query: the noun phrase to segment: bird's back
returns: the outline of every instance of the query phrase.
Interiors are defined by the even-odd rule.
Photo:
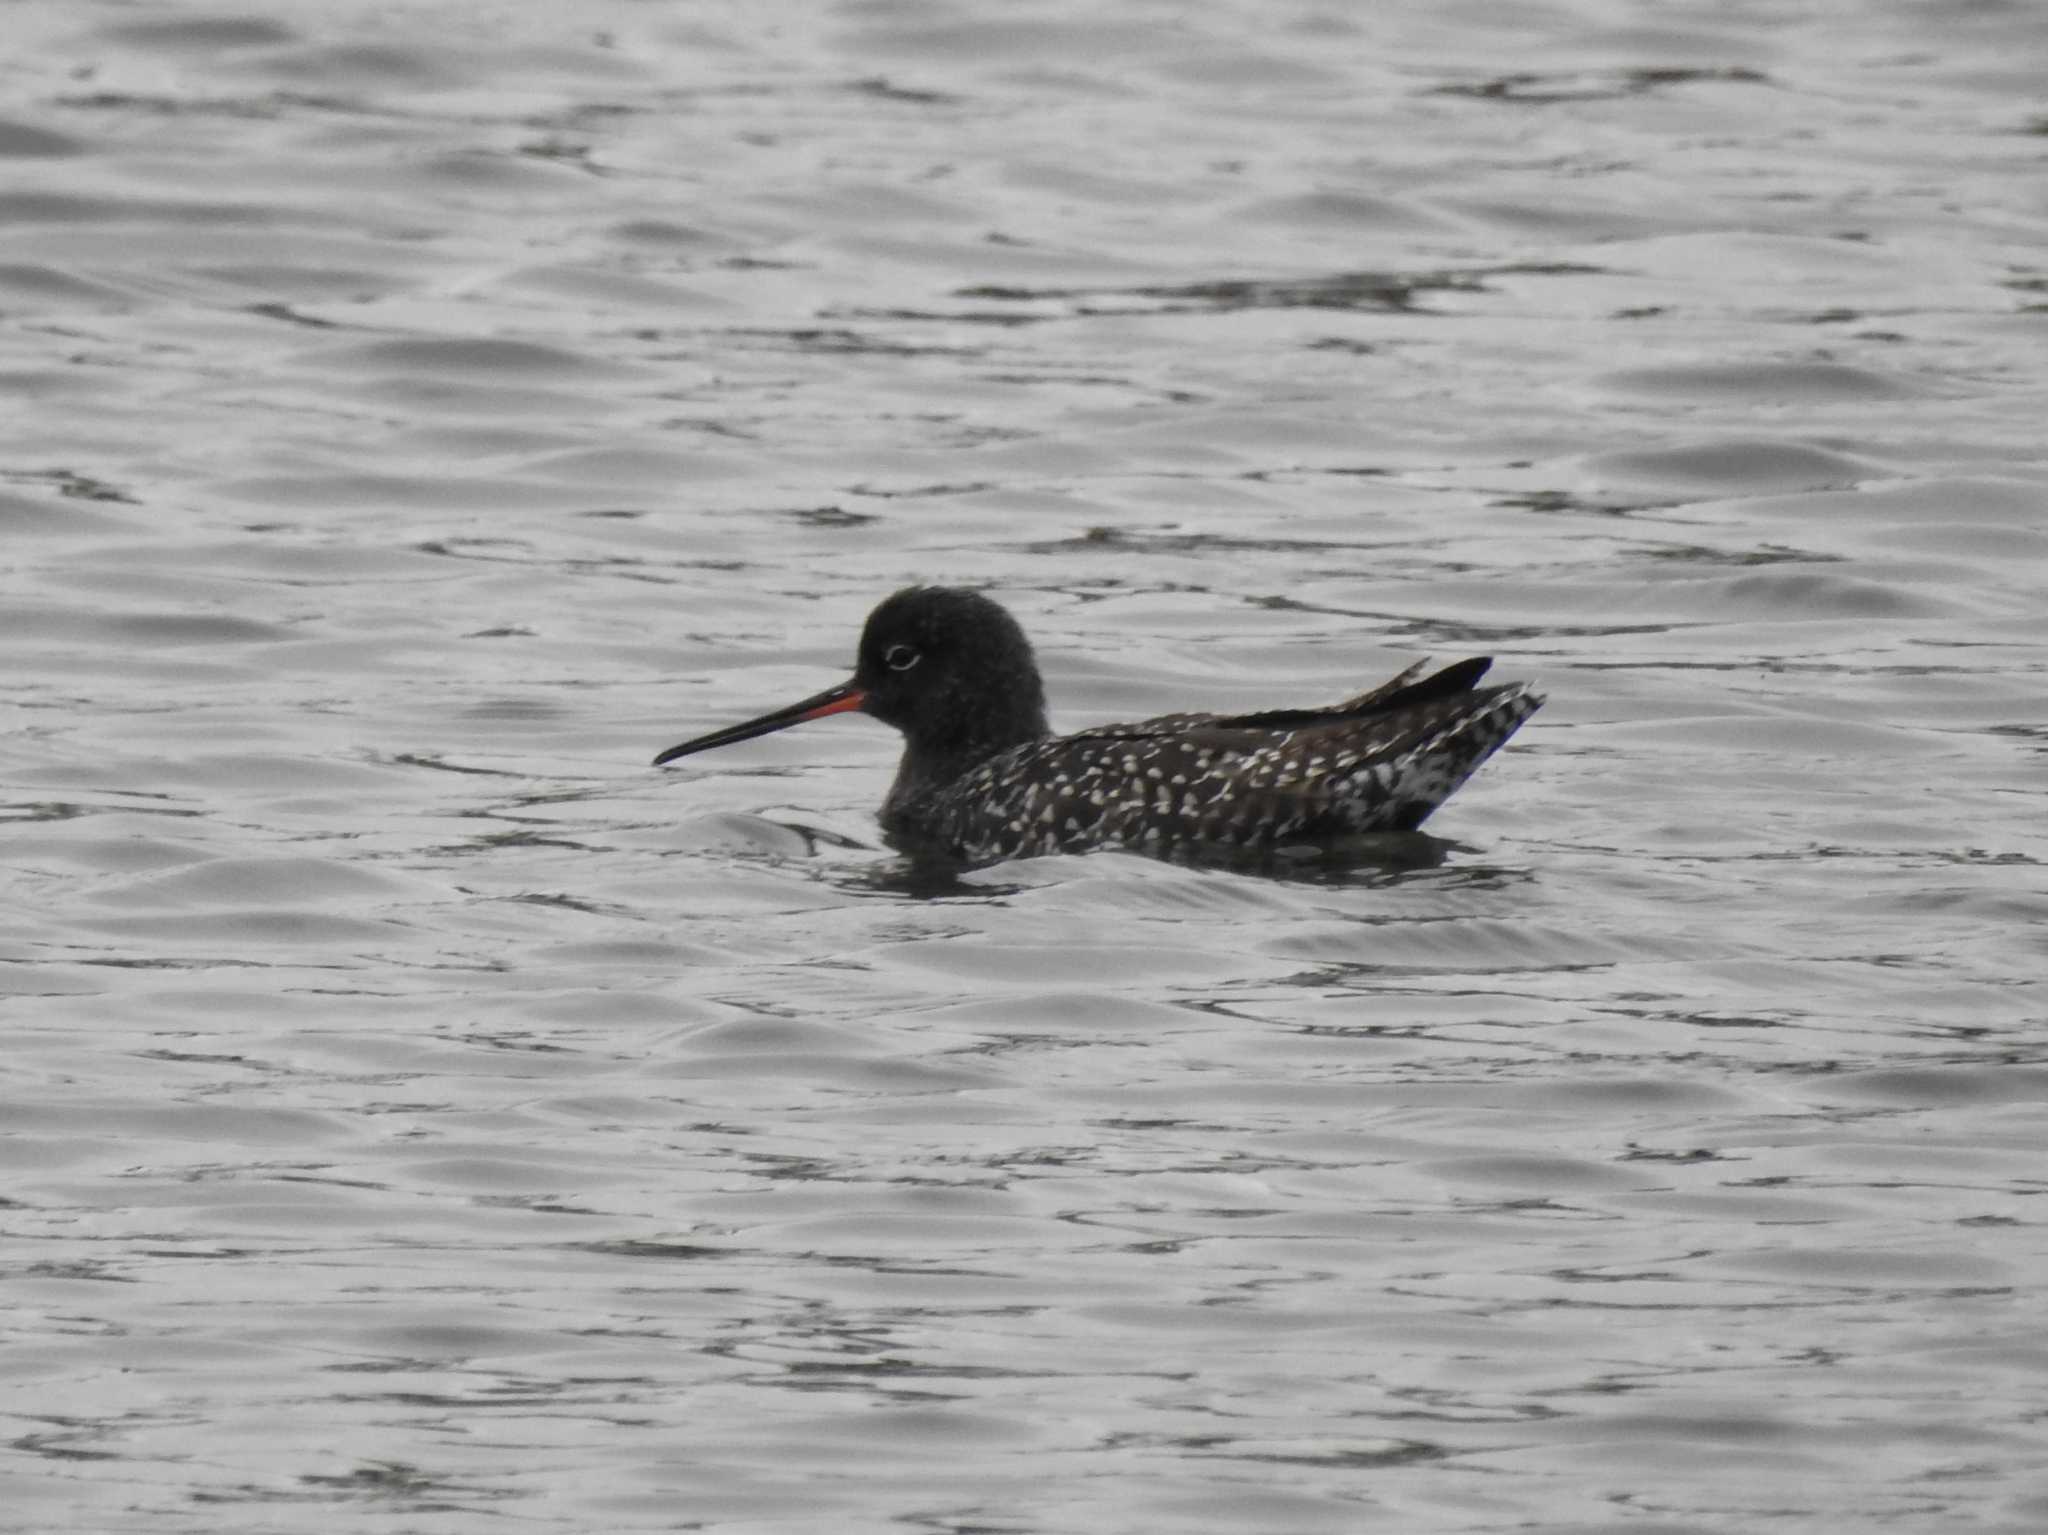
[[[1475,658],[1417,680],[1418,667],[1334,707],[1238,715],[1176,714],[1032,741],[1000,753],[922,799],[896,808],[884,827],[903,846],[975,862],[1115,846],[1158,852],[1179,848],[1253,852],[1371,832],[1412,830],[1423,822],[1543,701],[1524,684],[1477,688],[1488,662]]]

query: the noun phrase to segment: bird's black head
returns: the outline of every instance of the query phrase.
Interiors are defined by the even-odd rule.
[[[967,751],[986,755],[1046,734],[1043,687],[1030,643],[1013,617],[996,602],[974,591],[937,587],[909,587],[891,595],[869,615],[860,643],[854,684],[864,695],[863,711],[902,730],[913,748],[952,754]]]
[[[914,783],[951,777],[993,754],[1047,734],[1043,689],[1029,642],[1016,622],[1000,605],[976,593],[950,588],[912,587],[893,594],[871,613],[861,639],[855,675],[848,682],[781,709],[668,748],[654,759],[657,765],[831,715],[860,710],[897,727],[907,737],[906,772]]]

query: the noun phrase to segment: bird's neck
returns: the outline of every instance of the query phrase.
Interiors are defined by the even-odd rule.
[[[931,722],[914,732],[906,732],[905,749],[887,804],[901,810],[939,791],[999,754],[1049,735],[1042,703],[1033,702],[998,715],[954,716]]]

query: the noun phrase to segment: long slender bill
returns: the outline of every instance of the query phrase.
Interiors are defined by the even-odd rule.
[[[653,765],[660,766],[688,755],[750,739],[829,715],[861,709],[866,701],[865,691],[849,681],[795,704],[744,723],[722,729],[668,748],[654,759]]]

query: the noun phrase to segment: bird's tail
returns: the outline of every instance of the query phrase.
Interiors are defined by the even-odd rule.
[[[1459,788],[1543,703],[1543,696],[1522,682],[1478,689],[1470,686],[1485,667],[1484,661],[1464,663],[1401,690],[1416,697],[1391,696],[1377,701],[1373,714],[1413,713],[1375,755],[1370,775],[1380,780],[1375,830],[1414,830]],[[1458,671],[1477,666],[1462,677],[1462,687],[1439,688]]]

